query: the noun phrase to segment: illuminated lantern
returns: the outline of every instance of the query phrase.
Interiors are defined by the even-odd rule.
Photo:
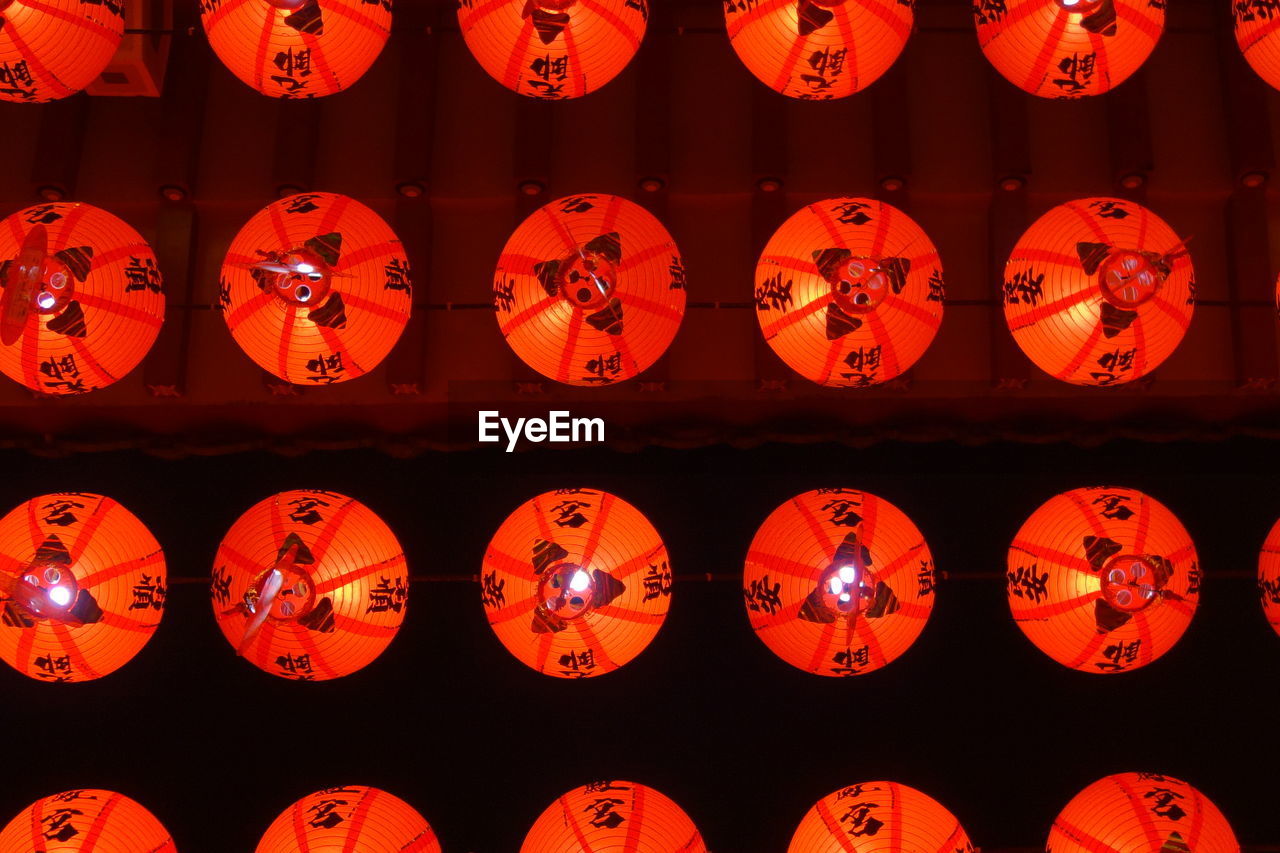
[[[405,555],[391,530],[369,508],[351,498],[329,491],[299,490],[279,493],[256,504],[240,517],[225,536],[216,554],[211,599],[220,629],[239,654],[270,674],[301,680],[327,680],[351,674],[372,662],[390,644],[402,622],[407,604],[409,581]]]
[[[705,853],[706,847],[694,823],[676,803],[655,789],[627,781],[600,781],[573,789],[553,802],[536,820],[523,842],[520,853],[580,853],[584,851],[618,851],[622,853]]]
[[[208,39],[218,57],[236,77],[263,94],[281,98],[308,98],[330,95],[352,86],[377,59],[389,35],[392,21],[391,0],[207,0],[200,4],[202,22]]]
[[[220,308],[236,342],[260,367],[297,385],[326,385],[353,379],[375,368],[395,345],[410,315],[412,298],[408,264],[402,245],[388,225],[369,208],[346,196],[327,193],[306,193],[276,201],[255,215],[238,233],[222,265]]]
[[[1028,92],[1045,98],[1072,99],[1104,93],[1126,80],[1145,62],[1164,30],[1165,0],[976,0],[973,9],[980,45],[987,58],[1006,79]]]
[[[88,493],[58,493],[32,498],[0,519],[0,656],[14,668],[33,679],[52,682],[88,681],[110,674],[130,661],[150,639],[161,619],[167,592],[165,559],[161,547],[140,520],[113,499]]]
[[[150,349],[164,320],[165,300],[155,254],[136,231],[114,215],[93,206],[76,203],[51,203],[29,208],[7,217],[0,225],[0,371],[34,391],[50,395],[79,395],[112,384],[138,365]]]
[[[408,804],[391,794],[376,788],[360,786],[346,786],[318,791],[297,801],[276,818],[257,845],[256,853],[312,853],[350,851],[362,853],[439,853],[441,847],[427,821]]]
[[[751,72],[764,83],[782,94],[801,99],[824,100],[848,96],[868,87],[891,67],[902,51],[914,25],[913,6],[893,0],[784,0],[757,4],[728,3],[724,6],[727,30],[735,52]]]
[[[797,829],[788,848],[788,853],[916,853],[939,851],[949,853],[973,853],[974,848],[960,823],[946,808],[924,793],[896,782],[877,781],[858,784],[837,790],[817,802],[805,815]]]
[[[757,531],[746,558],[743,590],[748,617],[756,633],[775,654],[797,668],[824,676],[850,676],[878,669],[903,654],[921,633],[933,606],[936,570],[925,538],[906,515],[881,497],[849,489],[820,489],[799,494],[772,512]]]
[[[1228,822],[1215,805],[1191,785],[1171,776],[1149,773],[1121,773],[1102,778],[1087,787],[1071,800],[1054,821],[1046,848],[1056,853],[1239,853],[1239,845]]]
[[[677,246],[659,221],[640,206],[617,196],[585,195],[556,200],[535,212],[519,226],[504,246],[495,276],[494,303],[500,330],[521,360],[542,374],[563,383],[587,387],[605,385],[632,378],[647,369],[663,354],[678,330],[686,303],[684,270]]]
[[[1272,87],[1280,88],[1280,39],[1275,34],[1280,27],[1280,18],[1270,6],[1245,2],[1236,2],[1231,4],[1234,20],[1234,30],[1237,43],[1245,58],[1256,73]]]
[[[113,58],[121,42],[125,26],[122,3],[91,3],[84,0],[0,0],[0,69],[5,70],[0,82],[0,100],[24,103],[40,103],[63,98],[81,91],[99,77]]]
[[[790,367],[812,381],[829,386],[863,387],[891,380],[910,368],[929,347],[942,320],[944,288],[939,254],[924,232],[906,214],[887,204],[872,199],[844,197],[814,203],[793,214],[770,239],[756,267],[755,298],[758,319],[766,341]]]
[[[1107,386],[1133,381],[1157,368],[1180,343],[1191,320],[1194,304],[1194,271],[1183,242],[1166,223],[1141,206],[1120,199],[1092,198],[1073,201],[1053,208],[1032,224],[1016,245],[1005,269],[1004,298],[1006,321],[1018,345],[1042,370],[1058,379],[1078,385]]]
[[[1277,522],[1270,531],[1264,543],[1259,560],[1259,591],[1266,618],[1276,632],[1280,635],[1280,521]]]
[[[523,663],[547,675],[568,678],[596,677],[621,667],[642,652],[659,631],[668,611],[673,579],[666,549],[657,531],[639,510],[615,495],[597,490],[565,489],[539,495],[520,506],[502,523],[485,552],[482,573],[482,600],[489,623],[505,647]]]
[[[471,52],[490,76],[521,95],[548,100],[577,98],[599,89],[619,74],[636,54],[647,27],[647,6],[634,0],[484,0],[457,4],[459,27]]]
[[[1007,594],[1015,622],[1039,649],[1067,667],[1095,673],[1116,673],[1146,665],[1172,648],[1189,624],[1198,602],[1201,573],[1192,539],[1177,518],[1162,504],[1137,490],[1113,487],[1094,487],[1073,490],[1053,497],[1036,510],[1020,529],[1008,553]]]
[[[143,806],[119,793],[96,789],[76,789],[38,800],[13,819],[0,833],[0,853],[29,853],[34,850],[43,853],[176,853],[177,849],[165,827]]]

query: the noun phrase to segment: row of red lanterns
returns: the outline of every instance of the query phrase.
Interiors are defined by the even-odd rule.
[[[1104,93],[1131,76],[1149,56],[1164,29],[1166,0],[975,0],[973,12],[980,47],[997,70],[1011,82],[1038,96],[1071,99]],[[800,99],[832,99],[860,92],[885,73],[900,55],[914,27],[914,4],[903,0],[725,0],[724,13],[728,36],[739,58],[758,79],[783,94]],[[341,92],[359,79],[377,59],[391,31],[392,0],[200,0],[202,24],[215,53],[237,77],[263,94],[284,98],[311,98]],[[458,23],[471,53],[494,79],[520,94],[541,99],[576,98],[602,87],[619,74],[636,54],[647,28],[650,0],[459,0]],[[6,26],[0,34],[0,99],[36,103],[66,96],[84,88],[103,71],[120,45],[125,23],[120,5],[79,0],[3,0]],[[1250,64],[1271,85],[1280,87],[1280,15],[1269,0],[1238,0],[1232,3],[1237,43]]]
[[[1066,805],[1051,826],[1046,847],[1056,853],[1171,853],[1238,853],[1240,847],[1227,820],[1214,803],[1185,781],[1164,774],[1130,772],[1106,776],[1085,788]],[[628,781],[607,780],[576,787],[552,802],[533,824],[520,847],[521,853],[576,853],[587,850],[627,853],[706,853],[707,847],[693,821],[675,802],[654,788]],[[909,853],[913,851],[973,852],[975,848],[957,818],[929,795],[896,781],[872,781],[847,785],[818,800],[801,819],[788,846],[788,853]],[[371,853],[438,853],[442,849],[430,825],[415,809],[394,795],[370,786],[345,786],[320,790],[295,802],[270,825],[256,848],[257,853],[298,853],[325,850]],[[80,788],[37,800],[0,832],[0,853],[26,853],[32,849],[62,853],[176,853],[178,848],[160,822],[142,806],[117,792]]]
[[[298,490],[272,495],[247,510],[224,536],[214,559],[210,599],[218,626],[237,653],[267,673],[296,680],[328,680],[353,673],[374,661],[394,639],[406,615],[411,581],[404,552],[390,528],[365,504],[331,491]],[[758,529],[747,552],[742,587],[745,612],[756,635],[783,661],[818,676],[847,677],[878,670],[904,654],[920,635],[931,613],[937,589],[937,571],[924,535],[900,509],[877,495],[850,489],[818,489],[795,496],[777,508]],[[1184,527],[1163,504],[1135,489],[1097,486],[1055,495],[1028,517],[1011,544],[1004,578],[1015,623],[1044,654],[1078,671],[1105,674],[1136,670],[1170,651],[1189,625],[1198,604],[1202,575],[1195,546]],[[479,578],[484,613],[498,639],[520,662],[550,677],[587,678],[615,671],[641,653],[656,636],[668,614],[675,578],[664,540],[642,512],[615,494],[588,489],[564,489],[535,496],[508,515],[486,548]],[[158,627],[168,593],[163,549],[141,521],[120,504],[99,494],[67,493],[34,497],[0,519],[0,657],[31,679],[48,682],[86,681],[109,674],[133,659]],[[1259,561],[1259,590],[1267,620],[1280,633],[1280,528],[1278,521],[1266,538]]]
[[[641,206],[618,196],[585,194],[558,199],[532,213],[511,235],[498,260],[491,296],[500,331],[523,362],[557,382],[586,387],[612,384],[638,376],[662,356],[680,328],[686,305],[686,273],[678,247],[661,223]],[[348,196],[317,192],[281,198],[255,215],[234,238],[222,265],[217,306],[237,343],[263,369],[299,386],[345,382],[371,371],[390,353],[408,321],[412,304],[411,272],[401,241],[376,213]],[[890,381],[910,368],[930,346],[942,321],[945,291],[940,255],[924,231],[902,211],[875,199],[843,197],[808,204],[789,218],[767,244],[756,268],[753,300],[763,336],[795,372],[828,387],[866,387]],[[1028,229],[1011,253],[1000,298],[1009,328],[1021,349],[1048,375],[1086,387],[1120,385],[1149,374],[1175,350],[1190,324],[1195,300],[1194,271],[1183,240],[1164,221],[1140,205],[1116,198],[1086,198],[1053,207]],[[157,336],[166,312],[162,280],[154,252],[134,229],[108,212],[85,204],[56,202],[27,208],[0,222],[0,371],[39,394],[73,395],[108,386],[137,366]]]

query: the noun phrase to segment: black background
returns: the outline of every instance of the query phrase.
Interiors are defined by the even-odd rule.
[[[797,822],[816,799],[845,784],[887,778],[922,789],[954,811],[976,843],[988,848],[1041,846],[1055,814],[1079,789],[1107,773],[1147,769],[1185,778],[1217,803],[1245,845],[1275,844],[1279,641],[1261,615],[1254,576],[1258,549],[1280,510],[1280,461],[1268,442],[1236,439],[1212,444],[1002,445],[882,444],[863,450],[823,445],[622,453],[590,449],[432,454],[401,460],[369,451],[335,451],[290,457],[255,453],[171,461],[127,451],[41,460],[25,454],[1,456],[0,502],[6,510],[40,491],[94,491],[111,495],[145,521],[165,548],[170,576],[204,579],[221,535],[254,501],[287,488],[326,488],[354,496],[377,511],[400,537],[414,575],[455,575],[460,581],[415,583],[405,626],[386,654],[358,674],[328,683],[296,683],[269,676],[236,657],[215,626],[205,583],[171,584],[168,610],[156,635],[134,662],[99,682],[49,686],[0,670],[0,688],[9,708],[0,814],[5,820],[39,797],[77,786],[116,789],[142,802],[167,825],[183,853],[249,852],[272,819],[302,794],[336,784],[371,784],[393,792],[424,813],[448,851],[514,852],[534,818],[561,792],[595,778],[630,779],[658,788],[686,809],[716,853],[783,851]],[[705,573],[738,574],[753,531],[774,507],[800,491],[830,484],[865,489],[900,506],[924,532],[944,579],[925,632],[907,654],[881,671],[845,680],[807,675],[776,659],[749,629],[737,582],[701,580]],[[1007,544],[1028,513],[1058,491],[1101,483],[1140,488],[1168,505],[1192,533],[1205,574],[1200,608],[1173,651],[1142,670],[1110,677],[1069,671],[1034,649],[1011,621],[1001,580]],[[578,683],[539,675],[505,652],[486,624],[474,581],[487,540],[510,510],[540,491],[572,485],[608,489],[641,508],[664,536],[678,577],[669,618],[649,650],[618,672]]]

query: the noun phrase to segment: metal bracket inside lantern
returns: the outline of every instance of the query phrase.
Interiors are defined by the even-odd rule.
[[[5,345],[12,345],[20,339],[25,329],[31,309],[45,310],[39,299],[47,293],[41,287],[47,256],[48,244],[47,231],[42,224],[37,224],[28,232],[17,257],[8,263],[3,298],[0,302],[0,341]],[[63,270],[63,285],[67,288],[69,297],[70,283]],[[51,293],[47,298],[50,311],[56,297]]]
[[[275,563],[252,579],[244,595],[243,603],[234,608],[244,611],[248,619],[237,653],[243,656],[269,617],[281,621],[295,621],[307,615],[313,608],[316,588],[311,576],[302,566],[314,562],[310,552],[297,533],[290,533],[286,538]]]

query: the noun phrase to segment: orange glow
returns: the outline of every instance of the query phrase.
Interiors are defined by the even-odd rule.
[[[381,53],[389,35],[392,21],[391,0],[299,0],[295,8],[282,8],[290,4],[263,0],[205,0],[200,4],[202,23],[209,42],[224,65],[242,81],[265,95],[282,98],[309,98],[329,95],[351,87],[369,68]]]
[[[0,308],[0,372],[38,393],[61,396],[81,394],[108,386],[135,368],[147,354],[165,319],[165,298],[154,251],[133,228],[105,210],[79,203],[48,203],[29,208],[7,217],[0,225],[0,285],[5,289]]]
[[[14,668],[33,679],[52,682],[88,681],[110,674],[130,661],[150,639],[162,617],[167,592],[165,559],[159,544],[139,519],[111,498],[85,493],[58,493],[32,498],[0,519],[0,656]]]
[[[403,247],[389,226],[373,211],[349,197],[328,193],[304,193],[277,201],[255,215],[238,233],[222,265],[220,308],[236,342],[260,367],[287,381],[304,387],[349,381],[374,369],[393,348],[410,316],[412,297],[408,263]]]
[[[797,668],[824,676],[850,676],[881,668],[904,653],[921,633],[933,607],[936,574],[930,551],[920,531],[897,507],[871,494],[848,489],[823,489],[802,493],[776,509],[758,529],[747,556],[743,590],[747,614],[755,632],[776,655]]]
[[[1280,635],[1280,521],[1277,521],[1270,531],[1263,545],[1259,560],[1259,593],[1266,618],[1276,632]]]
[[[909,369],[929,347],[942,320],[944,289],[939,253],[919,226],[901,211],[875,199],[846,197],[823,200],[794,213],[770,239],[756,267],[755,291],[757,317],[767,342],[792,369],[814,382],[830,386],[863,387],[889,381]]]
[[[1125,81],[1145,62],[1164,30],[1164,0],[975,0],[973,10],[980,45],[987,58],[1004,77],[1027,92],[1046,98],[1073,99],[1104,93]]]
[[[1038,508],[1022,526],[1008,551],[1007,595],[1016,623],[1039,649],[1060,663],[1085,672],[1110,673],[1132,670],[1150,663],[1171,649],[1188,626],[1197,606],[1201,576],[1196,550],[1186,530],[1174,515],[1158,501],[1136,490],[1116,487],[1096,487],[1072,490],[1054,497]]]
[[[489,623],[504,646],[523,663],[547,675],[566,678],[593,677],[618,669],[643,651],[659,631],[668,611],[673,578],[666,549],[657,531],[639,510],[620,498],[600,490],[567,489],[541,494],[523,504],[507,517],[490,542],[482,567],[482,600]]]
[[[677,246],[660,222],[642,207],[615,195],[581,195],[554,201],[535,212],[516,229],[504,248],[495,274],[494,303],[500,330],[518,356],[537,372],[563,383],[587,387],[606,385],[632,378],[649,368],[668,348],[683,318],[686,300],[683,264]]]
[[[120,45],[125,26],[121,4],[87,3],[82,0],[16,0],[5,5],[0,33],[0,71],[4,72],[0,86],[0,100],[24,103],[37,103],[63,98],[81,91],[95,80],[107,67]]]
[[[1073,798],[1054,821],[1046,848],[1057,853],[1095,853],[1100,850],[1116,853],[1170,853],[1189,850],[1198,853],[1239,853],[1239,845],[1227,820],[1212,802],[1189,784],[1171,776],[1149,773],[1121,773],[1105,777],[1090,785]]]
[[[837,790],[820,800],[805,814],[790,843],[787,853],[902,853],[906,851],[946,851],[950,853],[973,853],[974,848],[957,819],[943,806],[924,793],[899,783],[879,781],[857,784]]]
[[[263,836],[256,849],[256,853],[309,853],[313,851],[358,851],[362,853],[440,853],[441,847],[427,821],[408,804],[391,794],[376,788],[360,786],[346,786],[318,791],[297,801],[276,818]]]
[[[866,88],[888,70],[901,54],[914,25],[913,5],[895,0],[764,0],[758,3],[726,2],[725,8],[726,27],[734,50],[745,65],[761,81],[782,94],[801,99],[824,100],[848,96]]]
[[[1280,26],[1280,13],[1269,5],[1232,2],[1231,7],[1233,12],[1235,37],[1240,50],[1254,71],[1271,86],[1280,89],[1280,38],[1276,34]]]
[[[1140,205],[1114,198],[1087,198],[1056,206],[1031,225],[1016,245],[1006,266],[1003,298],[1007,323],[1022,351],[1045,372],[1058,379],[1078,385],[1106,386],[1131,382],[1154,370],[1178,347],[1190,323],[1194,307],[1194,271],[1182,239],[1163,221]]]
[[[655,789],[628,781],[602,781],[573,789],[553,802],[533,824],[521,848],[521,853],[579,853],[584,850],[635,853],[706,853],[706,846],[691,819],[670,799]]]
[[[288,679],[326,680],[348,675],[368,665],[384,651],[399,630],[407,606],[409,579],[404,553],[391,530],[369,508],[349,497],[327,491],[297,490],[280,493],[255,504],[236,521],[219,546],[213,571],[212,604],[219,627],[235,649],[262,670]]]
[[[549,100],[581,97],[604,86],[625,68],[637,51],[646,31],[648,13],[646,4],[619,0],[462,0],[458,4],[458,23],[470,51],[492,77],[520,95]]]
[[[165,827],[144,807],[122,794],[96,789],[77,789],[38,800],[11,821],[0,833],[0,853],[28,853],[33,850],[50,853],[176,853],[177,849]]]

